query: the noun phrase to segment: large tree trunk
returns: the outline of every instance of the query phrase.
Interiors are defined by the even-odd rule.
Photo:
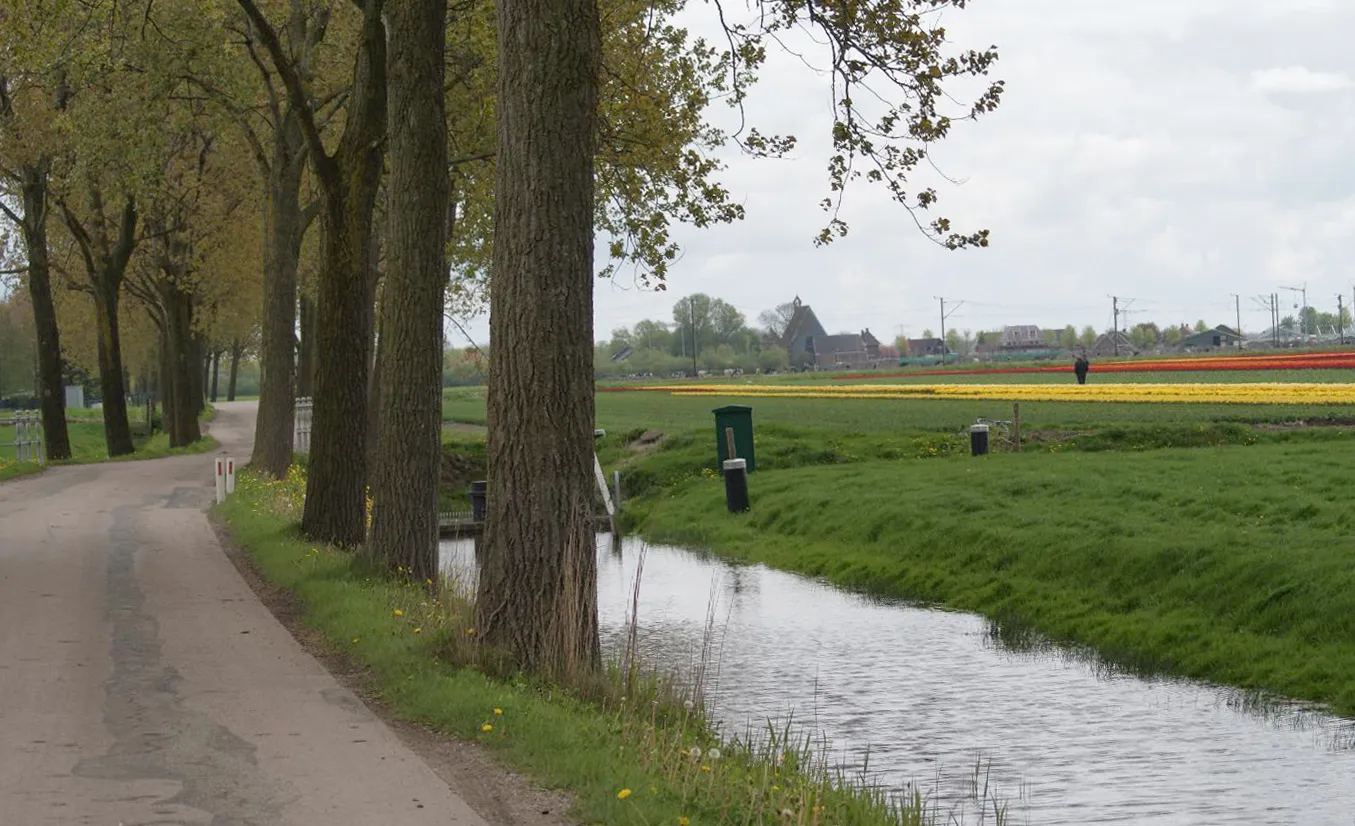
[[[268,185],[267,237],[265,250],[264,293],[260,356],[260,395],[251,465],[274,478],[282,478],[292,461],[295,399],[298,395],[296,337],[297,274],[303,233],[300,188],[304,166],[303,145],[295,114],[289,108],[282,129],[276,135]],[[309,377],[301,394],[309,395]],[[234,370],[232,376],[232,398],[234,385]]]
[[[120,289],[116,285],[107,283],[109,279],[101,279],[94,287],[94,300],[96,312],[97,344],[106,446],[109,457],[131,454],[134,450],[126,402],[126,389],[122,357],[118,314]]]
[[[227,393],[227,401],[236,401],[236,393],[239,370],[244,348],[242,343],[237,339],[233,341],[231,349],[231,358],[229,370],[229,379]]]
[[[47,230],[47,187],[48,165],[45,161],[22,170],[21,193],[24,209],[21,227],[28,264],[28,285],[34,318],[38,349],[38,372],[43,423],[47,457],[51,460],[62,460],[71,458],[71,447],[65,415],[65,400],[59,328],[52,295]]]
[[[209,355],[211,376],[210,393],[210,401],[215,404],[219,398],[220,359],[223,352],[219,349],[213,349]]]
[[[599,665],[592,431],[594,427],[592,306],[593,284],[593,138],[596,112],[600,40],[597,0],[499,0],[497,7],[499,58],[497,109],[499,114],[488,409],[488,505],[484,558],[477,603],[477,625],[484,643],[506,651],[523,670],[569,681],[595,670]]]
[[[380,171],[379,160],[357,180],[370,186],[356,186],[352,198],[345,198],[343,191],[329,199],[325,232],[325,273],[321,280],[317,316],[325,321],[316,330],[316,347],[324,356],[316,361],[311,444],[306,499],[302,522],[303,531],[314,540],[349,547],[360,545],[365,536],[366,451],[369,365],[371,359],[374,312],[368,253],[371,236],[370,223]]]
[[[299,316],[300,338],[298,348],[297,386],[296,395],[300,398],[313,398],[314,394],[316,315],[315,302],[313,298],[303,294],[299,301]]]
[[[317,352],[311,447],[302,529],[313,540],[352,547],[365,540],[367,463],[365,450],[368,425],[367,386],[373,334],[372,219],[383,167],[386,117],[386,37],[381,0],[365,0],[362,35],[343,137],[333,158],[316,162],[316,151],[311,152],[324,192],[324,267],[320,277],[315,341]]]
[[[390,175],[387,272],[383,289],[381,334],[376,372],[378,379],[377,449],[373,475],[373,512],[369,550],[392,568],[405,567],[419,580],[437,578],[441,419],[440,390],[444,291],[448,276],[445,255],[449,193],[444,94],[445,0],[409,0],[391,5],[388,14],[389,58],[388,62]]]
[[[180,289],[176,280],[171,277],[161,281],[161,302],[165,310],[169,368],[167,377],[165,423],[173,447],[183,447],[202,439],[198,415],[200,411],[195,355],[201,341],[193,334],[193,300],[191,295]]]
[[[204,339],[200,336],[194,336],[195,355],[199,369],[200,381],[197,385],[197,411],[202,412],[205,408],[211,379],[212,355]]]

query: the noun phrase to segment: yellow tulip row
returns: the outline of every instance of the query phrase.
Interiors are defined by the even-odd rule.
[[[734,387],[728,385],[712,386],[677,385],[654,388],[680,396],[827,399],[925,399],[930,398],[1047,401],[1248,404],[1355,404],[1355,384],[1315,383],[1242,383],[1204,384],[1199,383],[1163,384],[1126,383],[1120,384],[1100,383],[1091,385],[1003,384],[910,385],[889,384],[829,385],[816,387],[761,385]]]

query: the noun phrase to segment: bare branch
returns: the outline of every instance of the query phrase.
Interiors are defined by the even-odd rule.
[[[312,163],[319,177],[332,182],[338,174],[336,163],[327,153],[300,76],[295,67],[287,58],[276,32],[268,22],[253,0],[237,0],[256,28],[263,43],[273,60],[274,66],[286,87],[290,101],[312,155]]]

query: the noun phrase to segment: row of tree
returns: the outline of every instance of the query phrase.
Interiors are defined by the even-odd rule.
[[[444,314],[489,310],[489,509],[477,605],[480,639],[507,652],[514,667],[563,678],[598,667],[592,495],[594,235],[609,235],[612,266],[637,266],[647,284],[660,287],[678,250],[670,235],[674,221],[702,227],[742,218],[743,207],[719,184],[716,151],[729,142],[756,156],[780,155],[795,139],[714,129],[703,116],[715,99],[741,109],[771,41],[804,25],[827,41],[834,80],[825,243],[847,232],[835,209],[853,179],[882,183],[936,243],[953,249],[987,244],[987,231],[957,233],[946,219],[921,220],[937,193],[906,181],[952,126],[996,108],[1003,85],[982,81],[973,100],[950,111],[949,81],[987,75],[996,52],[952,50],[928,0],[835,8],[762,0],[745,21],[727,21],[718,49],[674,24],[683,3],[618,0],[60,0],[39,4],[0,0],[0,210],[23,241],[13,266],[32,309],[50,456],[64,456],[63,360],[87,359],[100,376],[109,453],[133,450],[125,403],[130,373],[157,378],[175,444],[195,440],[209,365],[225,350],[237,362],[256,342],[262,378],[253,467],[280,477],[291,463],[294,397],[314,396],[313,430],[302,529],[313,540],[366,549],[390,565],[435,580]],[[746,352],[758,344],[741,319],[696,300],[672,337]],[[858,85],[877,91],[868,113],[855,108]]]

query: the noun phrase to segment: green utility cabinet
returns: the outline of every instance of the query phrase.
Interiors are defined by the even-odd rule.
[[[718,465],[723,474],[723,462],[730,459],[725,432],[728,427],[733,429],[737,457],[746,460],[748,473],[755,471],[754,440],[752,418],[752,407],[743,405],[729,405],[715,409]]]

